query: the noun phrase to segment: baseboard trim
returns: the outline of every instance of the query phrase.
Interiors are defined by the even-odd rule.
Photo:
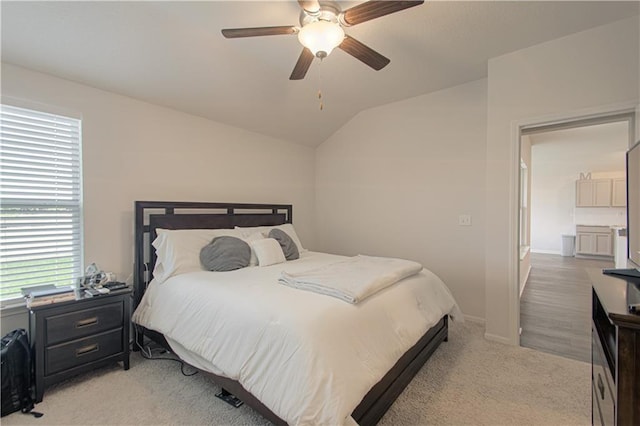
[[[467,321],[478,324],[485,325],[486,321],[484,318],[468,315],[465,314],[464,317],[465,321]]]
[[[561,255],[562,253],[561,251],[551,250],[533,249],[531,249],[530,252],[533,253],[544,254],[548,254]]]
[[[511,341],[505,337],[487,333],[484,334],[485,339],[492,341],[493,341],[508,345],[513,345]]]
[[[581,254],[577,254],[573,257],[581,259],[602,260],[613,260],[615,256],[609,255],[601,255]]]

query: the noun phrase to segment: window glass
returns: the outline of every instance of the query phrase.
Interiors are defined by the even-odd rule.
[[[0,301],[22,297],[21,288],[38,285],[53,284],[57,286],[73,284],[81,274],[82,260],[81,123],[79,119],[1,104],[0,118]]]

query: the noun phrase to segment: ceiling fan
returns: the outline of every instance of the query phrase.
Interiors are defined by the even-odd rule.
[[[300,26],[282,26],[247,28],[223,29],[222,34],[227,38],[234,38],[279,35],[288,35],[297,34],[299,40],[304,47],[290,77],[291,80],[299,80],[304,78],[315,56],[322,59],[329,55],[336,46],[377,71],[383,68],[391,61],[374,50],[345,33],[343,28],[348,27],[422,4],[425,0],[411,0],[407,1],[391,0],[371,0],[342,11],[339,5],[334,1],[310,0],[297,0],[302,9],[300,15]]]

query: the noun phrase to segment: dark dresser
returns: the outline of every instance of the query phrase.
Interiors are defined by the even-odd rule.
[[[130,289],[125,289],[94,297],[80,297],[76,300],[34,307],[30,308],[30,335],[33,348],[35,373],[36,403],[41,401],[46,387],[77,374],[83,373],[116,361],[122,361],[125,370],[129,369],[129,342],[131,295]]]
[[[629,313],[628,308],[629,303],[640,303],[640,280],[633,278],[616,277],[604,275],[600,269],[588,269],[593,286],[592,297],[592,421],[593,425],[640,425],[640,315]]]

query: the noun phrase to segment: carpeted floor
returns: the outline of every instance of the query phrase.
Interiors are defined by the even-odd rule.
[[[523,348],[503,345],[483,339],[483,326],[468,322],[463,324],[451,323],[448,343],[444,342],[380,422],[384,425],[587,425],[591,423],[591,377],[589,364]],[[37,405],[36,410],[44,413],[44,417],[38,419],[17,412],[1,419],[5,426],[24,424],[51,425],[129,424],[136,425],[184,424],[239,425],[269,424],[246,405],[236,409],[214,397],[218,389],[202,373],[188,378],[181,374],[179,364],[171,361],[152,361],[142,359],[139,353],[133,353],[129,372],[114,365],[51,387],[46,391],[43,402]]]

